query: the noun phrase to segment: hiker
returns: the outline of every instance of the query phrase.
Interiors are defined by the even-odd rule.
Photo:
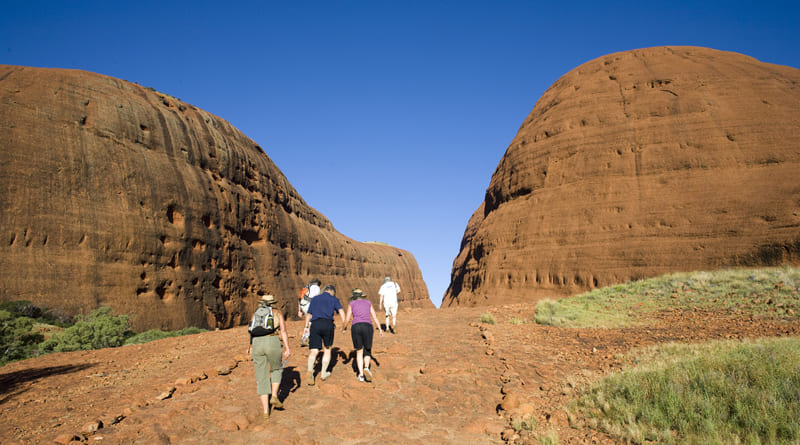
[[[311,299],[320,294],[320,288],[321,282],[318,278],[313,278],[306,286],[302,288],[299,299],[298,310],[298,317],[302,319],[304,318],[308,311],[308,307],[310,303]]]
[[[379,290],[380,300],[379,306],[384,308],[386,320],[385,324],[386,330],[391,330],[392,334],[396,333],[396,318],[398,306],[398,299],[397,295],[400,291],[400,288],[398,284],[391,280],[391,277],[387,276]],[[390,315],[392,320],[391,327],[389,323]]]
[[[280,311],[274,308],[275,296],[262,292],[260,304],[256,310],[248,330],[250,334],[250,345],[248,349],[248,354],[252,353],[257,385],[257,393],[261,400],[264,412],[263,416],[266,420],[270,415],[270,407],[282,410],[283,406],[277,395],[283,372],[282,355],[284,362],[289,358],[290,353],[283,315]],[[281,342],[284,349],[281,355]]]
[[[340,302],[335,296],[335,287],[331,285],[326,285],[321,294],[312,299],[306,317],[304,332],[309,334],[309,349],[307,381],[307,385],[314,385],[314,367],[319,350],[323,350],[322,364],[320,376],[324,382],[331,374],[328,370],[331,357],[331,349],[333,342],[335,329],[334,314],[338,312],[344,324],[345,314]]]
[[[319,279],[314,278],[305,286],[301,290],[298,307],[298,318],[304,319],[308,311],[308,308],[312,299],[316,296],[320,294],[320,287],[321,283]],[[301,337],[301,347],[308,346],[308,334],[304,333]]]
[[[351,335],[353,346],[356,351],[356,360],[358,368],[358,380],[361,382],[371,382],[373,377],[369,367],[370,363],[373,338],[373,329],[372,320],[377,326],[381,337],[383,337],[383,332],[372,304],[361,289],[357,288],[352,290],[352,294],[342,331],[346,331],[348,323],[352,319],[352,326]]]

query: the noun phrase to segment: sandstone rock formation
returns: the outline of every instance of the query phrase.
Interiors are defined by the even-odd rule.
[[[672,272],[748,266],[800,264],[800,69],[763,63],[743,55],[696,47],[658,47],[611,54],[581,65],[558,80],[542,96],[508,148],[493,175],[484,200],[468,224],[443,305],[471,305],[566,295],[601,286]]]
[[[337,232],[325,217],[306,204],[261,147],[220,118],[167,95],[128,82],[88,72],[0,65],[0,300],[25,299],[69,314],[84,313],[107,304],[117,313],[132,314],[136,329],[154,328],[175,329],[187,326],[226,328],[246,323],[257,303],[255,291],[264,288],[274,293],[288,314],[296,313],[296,292],[312,277],[318,277],[326,284],[336,284],[342,297],[353,286],[377,290],[386,274],[392,275],[403,287],[402,299],[408,306],[433,307],[415,259],[410,253],[387,245],[359,243]]]

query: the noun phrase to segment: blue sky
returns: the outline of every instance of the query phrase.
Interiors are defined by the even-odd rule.
[[[410,251],[418,261],[433,302],[438,306],[449,283],[450,271],[469,217],[482,201],[493,172],[512,139],[542,93],[563,74],[585,62],[613,52],[661,45],[693,45],[742,53],[766,62],[800,68],[800,1],[706,1],[702,2],[592,1],[537,2],[533,1],[235,1],[31,1],[4,1],[0,21],[0,64],[82,69],[131,81],[164,92],[226,119],[263,148],[307,202],[328,217],[339,232],[359,241],[381,241]]]

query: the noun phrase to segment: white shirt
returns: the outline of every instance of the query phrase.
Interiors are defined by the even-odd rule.
[[[397,295],[400,291],[400,287],[395,282],[391,281],[386,281],[380,288],[378,292],[383,298],[383,303],[384,307],[389,306],[396,306],[398,303]]]
[[[310,299],[320,294],[321,292],[320,286],[316,284],[311,284],[309,287],[309,295],[308,293],[309,299]]]

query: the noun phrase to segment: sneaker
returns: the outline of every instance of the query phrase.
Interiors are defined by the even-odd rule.
[[[280,400],[276,397],[271,397],[270,400],[270,402],[273,408],[278,409],[282,409],[285,407],[284,406]]]
[[[315,384],[314,379],[314,375],[312,371],[308,371],[307,374],[307,385],[312,386]]]
[[[373,377],[371,372],[369,368],[365,368],[364,371],[364,380],[367,382],[371,382]]]
[[[358,377],[358,381],[361,382],[365,382],[366,380],[365,381],[365,376],[363,375],[359,375]]]
[[[324,381],[332,375],[330,374],[332,373],[323,371],[321,374],[321,379]]]

